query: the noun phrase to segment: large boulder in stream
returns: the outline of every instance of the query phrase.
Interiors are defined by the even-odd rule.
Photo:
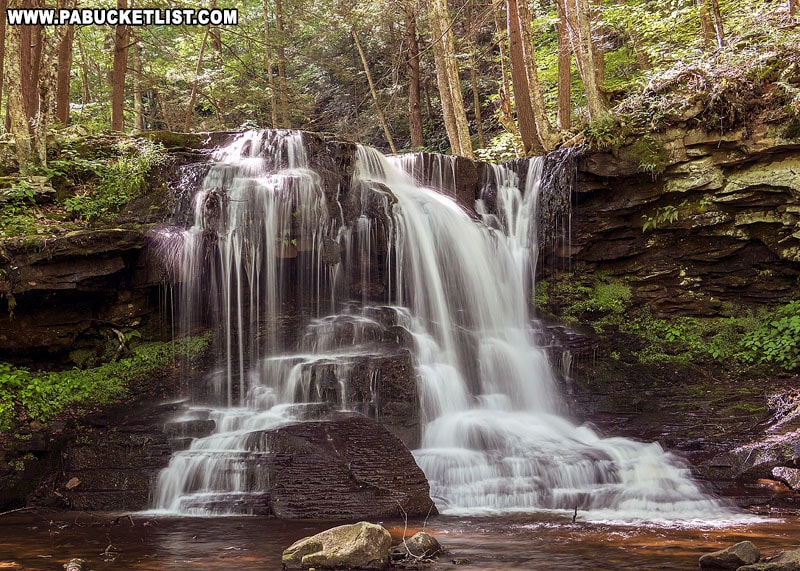
[[[270,453],[270,513],[282,518],[328,518],[345,519],[436,514],[436,508],[429,495],[429,483],[406,446],[379,423],[360,414],[337,412],[322,420],[297,423],[266,431],[261,434]]]
[[[388,567],[391,544],[391,537],[388,531],[381,526],[365,522],[360,522],[355,524],[339,526],[297,541],[284,551],[282,557],[283,566],[287,569],[306,569],[313,568],[336,569],[384,569]]]
[[[760,551],[751,541],[743,541],[725,549],[704,555],[700,557],[699,562],[700,569],[727,570],[736,570],[743,566],[752,564],[758,561],[760,557]]]

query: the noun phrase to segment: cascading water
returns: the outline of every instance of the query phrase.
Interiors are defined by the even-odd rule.
[[[536,345],[526,297],[533,279],[537,249],[536,211],[542,162],[531,160],[525,192],[521,195],[515,173],[501,167],[493,167],[497,195],[494,214],[479,202],[480,223],[448,197],[424,187],[376,151],[358,148],[351,188],[361,191],[362,212],[354,224],[333,223],[317,177],[304,160],[300,134],[252,133],[223,150],[197,195],[194,225],[184,233],[183,279],[185,303],[196,312],[208,301],[198,297],[197,284],[209,276],[225,350],[221,373],[226,389],[217,405],[190,408],[189,418],[213,418],[216,428],[211,436],[196,439],[188,450],[176,453],[158,481],[156,508],[187,513],[248,512],[266,486],[258,464],[267,452],[254,433],[299,418],[297,403],[329,402],[340,408],[353,408],[346,385],[358,360],[381,354],[386,325],[374,316],[388,311],[412,341],[423,419],[422,445],[413,454],[431,483],[431,494],[445,513],[578,509],[587,519],[680,519],[717,517],[728,513],[719,503],[703,494],[680,461],[657,446],[620,438],[602,438],[588,427],[575,425],[561,416],[562,404],[544,351]],[[281,309],[281,284],[287,239],[296,234],[309,243],[312,262],[303,280],[314,282],[316,315],[292,353],[264,333]],[[384,308],[365,307],[336,287],[346,274],[367,282],[372,268],[363,267],[380,247],[388,276]],[[344,254],[335,271],[321,263],[326,242],[335,239]],[[219,200],[220,205],[209,218],[209,200]]]

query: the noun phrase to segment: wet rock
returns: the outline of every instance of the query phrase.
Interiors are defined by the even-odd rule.
[[[800,491],[800,470],[781,466],[773,468],[772,472],[772,476],[778,480],[782,481],[795,491]]]
[[[776,556],[754,564],[739,567],[738,571],[800,571],[800,550],[790,550],[782,553]]]
[[[708,475],[718,479],[735,479],[746,475],[753,477],[771,477],[773,467],[791,465],[794,460],[800,458],[800,429],[789,433],[779,435],[771,434],[764,436],[761,440],[740,446],[714,457],[709,464],[713,472]]]
[[[12,561],[0,561],[0,571],[24,571],[24,567],[20,564],[16,562]]]
[[[360,522],[355,524],[339,526],[297,541],[283,552],[282,562],[285,569],[306,569],[313,568],[336,569],[386,569],[389,564],[389,554],[391,546],[391,537],[388,531],[381,526],[365,522]]]
[[[395,548],[392,554],[393,559],[403,560],[404,559],[431,559],[443,553],[444,551],[439,542],[431,535],[423,531],[413,534],[411,538],[405,539]]]
[[[437,513],[429,494],[429,483],[404,444],[375,421],[354,413],[332,413],[327,420],[299,423],[265,431],[260,434],[265,449],[271,451],[270,472],[270,506],[273,514],[282,518],[325,518],[352,519]]]
[[[716,552],[703,555],[699,560],[699,565],[701,569],[735,570],[744,565],[749,565],[758,561],[760,557],[760,551],[749,541],[743,541],[727,548]]]

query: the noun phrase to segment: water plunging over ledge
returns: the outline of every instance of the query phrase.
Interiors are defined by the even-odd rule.
[[[182,253],[180,257],[181,315],[187,329],[203,313],[218,325],[222,355],[203,398],[186,412],[185,419],[214,420],[215,431],[174,456],[159,478],[154,508],[185,514],[249,513],[247,506],[262,501],[269,485],[261,465],[269,450],[259,432],[304,418],[315,403],[327,402],[340,409],[358,410],[345,386],[358,364],[382,355],[387,337],[407,337],[418,379],[422,424],[421,445],[413,454],[431,484],[431,494],[441,512],[457,514],[535,511],[581,512],[583,519],[706,519],[730,516],[724,505],[704,494],[682,461],[658,446],[622,438],[606,438],[561,416],[564,408],[544,351],[537,344],[527,305],[538,253],[537,203],[540,195],[541,160],[531,160],[523,193],[515,173],[501,165],[491,167],[497,194],[493,213],[479,200],[477,221],[451,198],[418,184],[406,171],[409,159],[388,159],[370,148],[358,147],[349,191],[359,193],[361,211],[354,223],[347,223],[340,206],[327,200],[321,177],[308,163],[301,133],[268,131],[246,133],[216,154],[216,161],[194,198],[194,224],[181,234]],[[305,329],[293,344],[275,334],[290,297],[287,287],[312,293],[304,302]],[[386,290],[372,293],[366,285],[379,273]],[[361,284],[360,297],[352,294],[355,281]]]

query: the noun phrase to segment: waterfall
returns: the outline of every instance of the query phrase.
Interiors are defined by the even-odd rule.
[[[413,351],[423,423],[421,445],[413,454],[430,481],[432,496],[445,514],[553,510],[571,513],[576,509],[594,519],[682,519],[720,517],[728,512],[693,481],[685,464],[658,445],[602,436],[567,419],[545,352],[535,342],[536,332],[528,315],[528,295],[534,283],[539,231],[536,225],[542,167],[540,159],[530,160],[523,193],[516,173],[502,166],[490,167],[496,196],[491,209],[482,196],[475,207],[481,221],[449,197],[420,185],[410,174],[413,161],[386,158],[368,147],[357,148],[350,192],[359,192],[361,212],[353,224],[342,223],[303,152],[302,135],[288,132],[246,133],[221,152],[195,197],[194,224],[182,233],[182,312],[189,321],[205,310],[219,325],[223,351],[206,403],[192,406],[184,418],[214,420],[214,434],[194,440],[188,450],[176,452],[159,479],[155,503],[158,509],[184,513],[257,513],[269,485],[259,465],[269,452],[257,433],[302,418],[316,405],[361,411],[350,387],[357,362],[371,362],[387,350],[383,340],[403,329]],[[282,309],[287,272],[314,294],[303,332],[292,347],[273,337]],[[287,262],[302,241],[310,263],[292,268]],[[364,291],[372,273],[380,273],[387,285],[381,292]],[[334,264],[323,261],[332,242],[340,249]],[[392,335],[387,334],[386,314],[391,314]],[[374,392],[376,368],[367,383]],[[364,266],[380,259],[382,267]],[[362,289],[342,286],[348,280]]]

